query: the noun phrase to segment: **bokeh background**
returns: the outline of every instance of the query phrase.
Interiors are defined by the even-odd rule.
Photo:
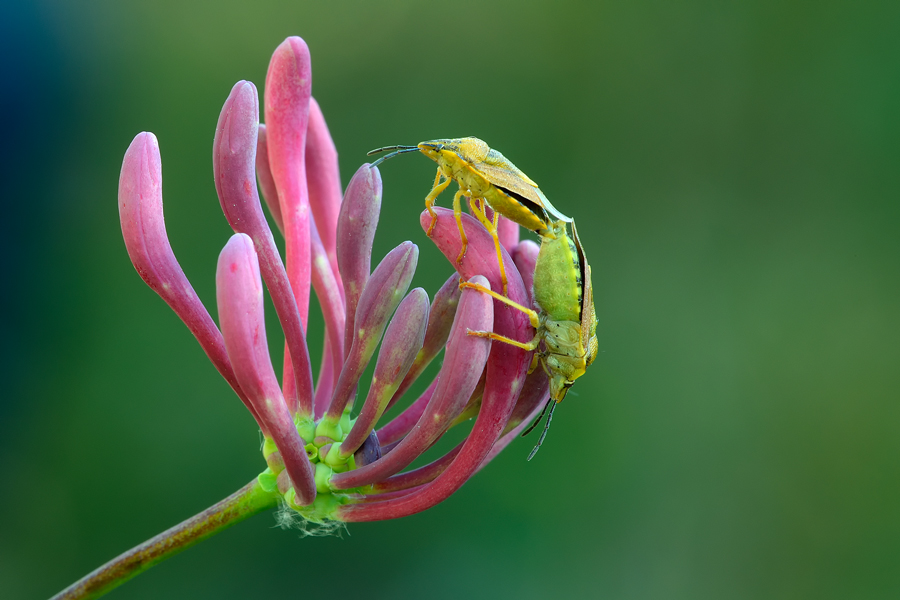
[[[900,4],[893,2],[704,1],[498,2],[220,2],[10,2],[0,9],[2,62],[3,384],[0,401],[0,598],[45,598],[120,552],[201,510],[246,483],[263,468],[254,424],[177,318],[136,276],[121,241],[115,196],[122,155],[136,133],[154,131],[162,148],[167,226],[176,255],[213,315],[215,259],[230,233],[212,188],[211,143],[221,103],[239,78],[262,84],[271,52],[288,34],[305,37],[313,56],[313,87],[338,146],[344,183],[373,147],[476,134],[501,150],[536,181],[561,210],[576,217],[593,267],[601,354],[559,409],[545,446],[532,463],[524,462],[534,440],[519,440],[443,505],[404,520],[351,526],[343,538],[307,538],[274,528],[272,515],[258,516],[149,571],[110,594],[110,598],[250,598],[324,594],[345,598],[896,598],[900,592],[900,234],[900,117]],[[422,233],[417,218],[434,173],[433,164],[416,154],[383,165],[385,200],[375,255],[411,238],[422,250],[416,284],[434,292],[451,270]]]

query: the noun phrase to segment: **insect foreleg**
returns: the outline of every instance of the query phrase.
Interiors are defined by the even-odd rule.
[[[439,166],[432,189],[425,199],[426,208],[432,218],[432,220],[426,233],[430,238],[437,221],[437,215],[433,209],[434,204],[438,195],[448,187],[451,181],[451,178],[446,178],[442,181],[443,171]]]

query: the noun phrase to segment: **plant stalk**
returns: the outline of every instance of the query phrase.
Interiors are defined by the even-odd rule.
[[[161,533],[116,557],[52,597],[51,600],[78,600],[98,598],[140,573],[195,544],[251,516],[277,505],[277,494],[264,491],[255,477],[249,484],[200,513]]]

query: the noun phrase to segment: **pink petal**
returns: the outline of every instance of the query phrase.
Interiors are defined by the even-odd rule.
[[[384,500],[383,493],[413,488],[431,482],[449,466],[462,448],[463,443],[461,442],[447,453],[434,461],[421,467],[396,475],[387,478],[372,485],[372,489],[375,493],[366,497],[373,500]]]
[[[264,200],[274,221],[280,232],[284,235],[284,225],[278,198],[277,190],[274,179],[272,175],[268,157],[267,136],[266,124],[260,124],[257,143],[257,149],[256,164],[257,176]]]
[[[527,428],[541,413],[549,397],[549,381],[543,370],[538,367],[527,379],[522,393],[500,439],[496,442],[488,455],[478,468],[479,471],[498,455],[506,446],[517,438],[523,430]]]
[[[344,333],[346,322],[345,308],[340,287],[340,282],[336,278],[330,264],[318,232],[317,224],[311,220],[312,276],[312,283],[325,321],[326,337],[328,341],[327,350],[330,355],[327,360],[333,366],[342,364],[344,355],[343,349]],[[325,364],[325,354],[323,354],[323,364]],[[317,388],[316,392],[317,398],[320,392]]]
[[[460,297],[459,279],[458,274],[454,273],[437,292],[429,313],[429,318],[424,342],[422,347],[407,375],[388,405],[388,410],[398,401],[445,346],[450,334]]]
[[[535,267],[539,250],[539,246],[531,240],[526,240],[517,245],[512,253],[513,260],[522,277],[525,288],[528,292],[531,300],[526,306],[533,306],[533,282]]]
[[[423,345],[429,312],[429,300],[426,292],[421,288],[415,288],[403,299],[386,329],[368,393],[358,417],[350,432],[341,444],[340,456],[346,458],[360,447],[381,417]]]
[[[518,224],[500,215],[498,223],[498,237],[502,245],[508,253],[512,253],[514,248],[518,245],[520,237],[520,228]]]
[[[378,436],[383,446],[395,443],[404,437],[414,426],[424,411],[432,396],[437,386],[439,377],[436,377],[428,387],[414,402],[401,413],[377,431]]]
[[[296,297],[304,329],[307,325],[310,277],[309,222],[309,205],[306,175],[305,152],[311,90],[311,65],[308,47],[300,37],[288,37],[274,52],[267,71],[265,91],[265,114],[269,163],[276,186],[285,229],[288,277]]]

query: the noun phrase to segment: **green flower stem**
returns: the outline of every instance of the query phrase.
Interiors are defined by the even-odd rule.
[[[277,505],[279,494],[264,491],[255,477],[252,482],[204,511],[165,531],[120,555],[55,595],[51,600],[66,600],[98,598],[140,573],[195,544],[247,518]]]

